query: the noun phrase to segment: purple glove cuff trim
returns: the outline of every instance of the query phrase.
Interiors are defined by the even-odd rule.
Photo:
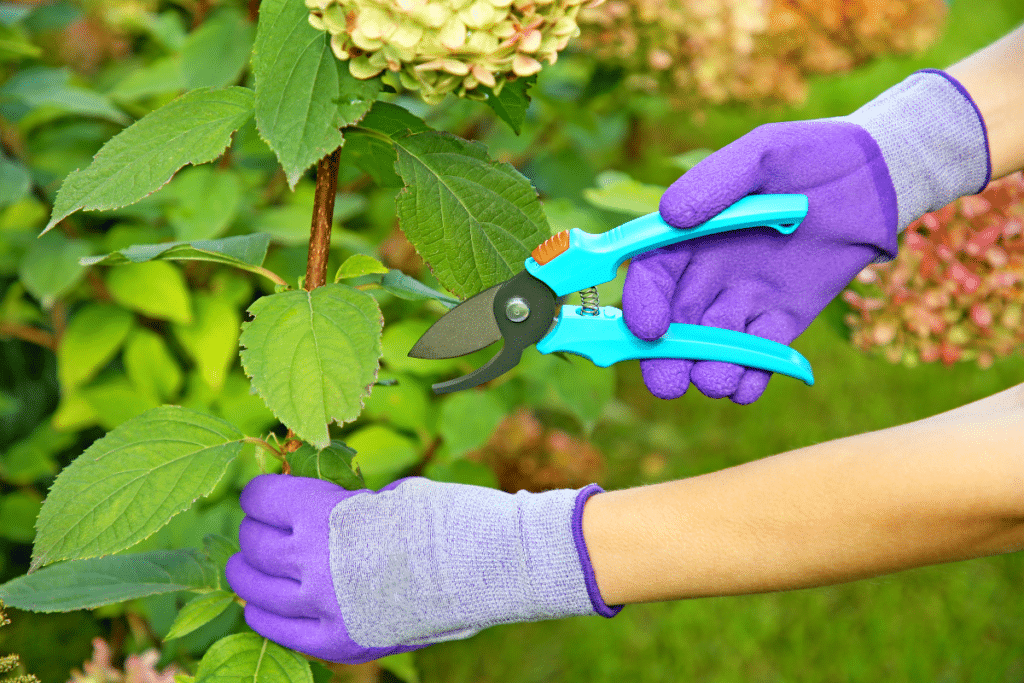
[[[596,613],[607,618],[613,617],[621,611],[624,605],[608,606],[601,597],[582,531],[582,518],[585,504],[589,497],[597,493],[604,493],[603,489],[598,484],[591,484],[579,491],[572,517],[572,526],[573,536],[579,556],[590,600]]]
[[[980,110],[968,92],[959,81],[946,72],[938,69],[929,68],[920,70],[914,73],[931,73],[939,75],[947,79],[970,104],[978,117],[985,143],[986,151],[986,177],[980,188],[974,193],[976,194],[985,189],[991,180],[992,173],[991,154],[986,124]]]

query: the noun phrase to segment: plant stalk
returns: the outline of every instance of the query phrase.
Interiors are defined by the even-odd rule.
[[[326,273],[334,209],[340,153],[340,147],[321,159],[317,165],[317,173],[305,285],[305,289],[309,291],[326,283]]]

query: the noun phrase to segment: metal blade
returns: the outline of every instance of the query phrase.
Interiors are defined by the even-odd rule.
[[[449,311],[433,324],[421,337],[408,354],[409,357],[428,359],[444,359],[466,355],[479,350],[499,340],[502,336],[494,318],[493,308],[495,295],[505,283],[500,283],[473,296]]]

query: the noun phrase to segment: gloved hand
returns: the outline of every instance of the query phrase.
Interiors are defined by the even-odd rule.
[[[809,208],[803,223],[789,236],[764,227],[706,236],[638,255],[632,259],[622,291],[623,315],[627,327],[638,337],[655,340],[666,332],[670,322],[697,324],[744,332],[789,345],[865,266],[896,258],[899,232],[915,219],[964,195],[980,192],[989,181],[991,171],[983,121],[972,100],[958,83],[942,71],[918,72],[847,117],[767,124],[759,127],[701,161],[672,184],[660,199],[660,213],[667,223],[683,229],[699,225],[748,194],[801,193],[808,196]],[[729,397],[737,404],[749,404],[761,396],[772,373],[718,361],[650,359],[639,362],[644,380],[651,393],[666,400],[684,395],[691,381],[709,398]]]
[[[492,625],[594,614],[612,618],[623,606],[607,607],[600,596],[582,533],[583,505],[590,496],[603,490],[595,484],[576,490],[507,493],[484,487],[435,482],[421,477],[406,477],[379,490],[348,491],[328,481],[265,473],[248,482],[239,500],[246,515],[238,531],[241,551],[230,558],[226,570],[229,585],[247,603],[244,613],[247,624],[259,634],[289,648],[330,661],[353,664],[422,648],[438,642],[467,638]]]

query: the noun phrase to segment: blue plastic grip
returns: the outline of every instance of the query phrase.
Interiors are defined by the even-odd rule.
[[[536,344],[537,350],[545,354],[562,351],[586,357],[599,367],[605,367],[624,360],[648,358],[670,358],[720,361],[782,374],[802,380],[810,387],[815,383],[810,362],[797,351],[785,345],[746,333],[706,326],[678,323],[671,323],[665,335],[653,341],[643,340],[632,334],[625,323],[620,309],[613,307],[601,307],[597,316],[583,314],[579,306],[564,305],[553,329]]]
[[[664,221],[659,212],[654,212],[625,223],[604,233],[593,234],[574,228],[570,230],[569,248],[544,265],[540,265],[531,257],[526,260],[525,267],[530,274],[544,282],[559,296],[565,295],[613,280],[621,263],[634,255],[679,242],[707,235],[745,228],[761,226],[771,227],[784,234],[791,234],[803,219],[808,209],[808,201],[805,195],[798,194],[747,195],[703,224],[690,228],[675,228]]]

